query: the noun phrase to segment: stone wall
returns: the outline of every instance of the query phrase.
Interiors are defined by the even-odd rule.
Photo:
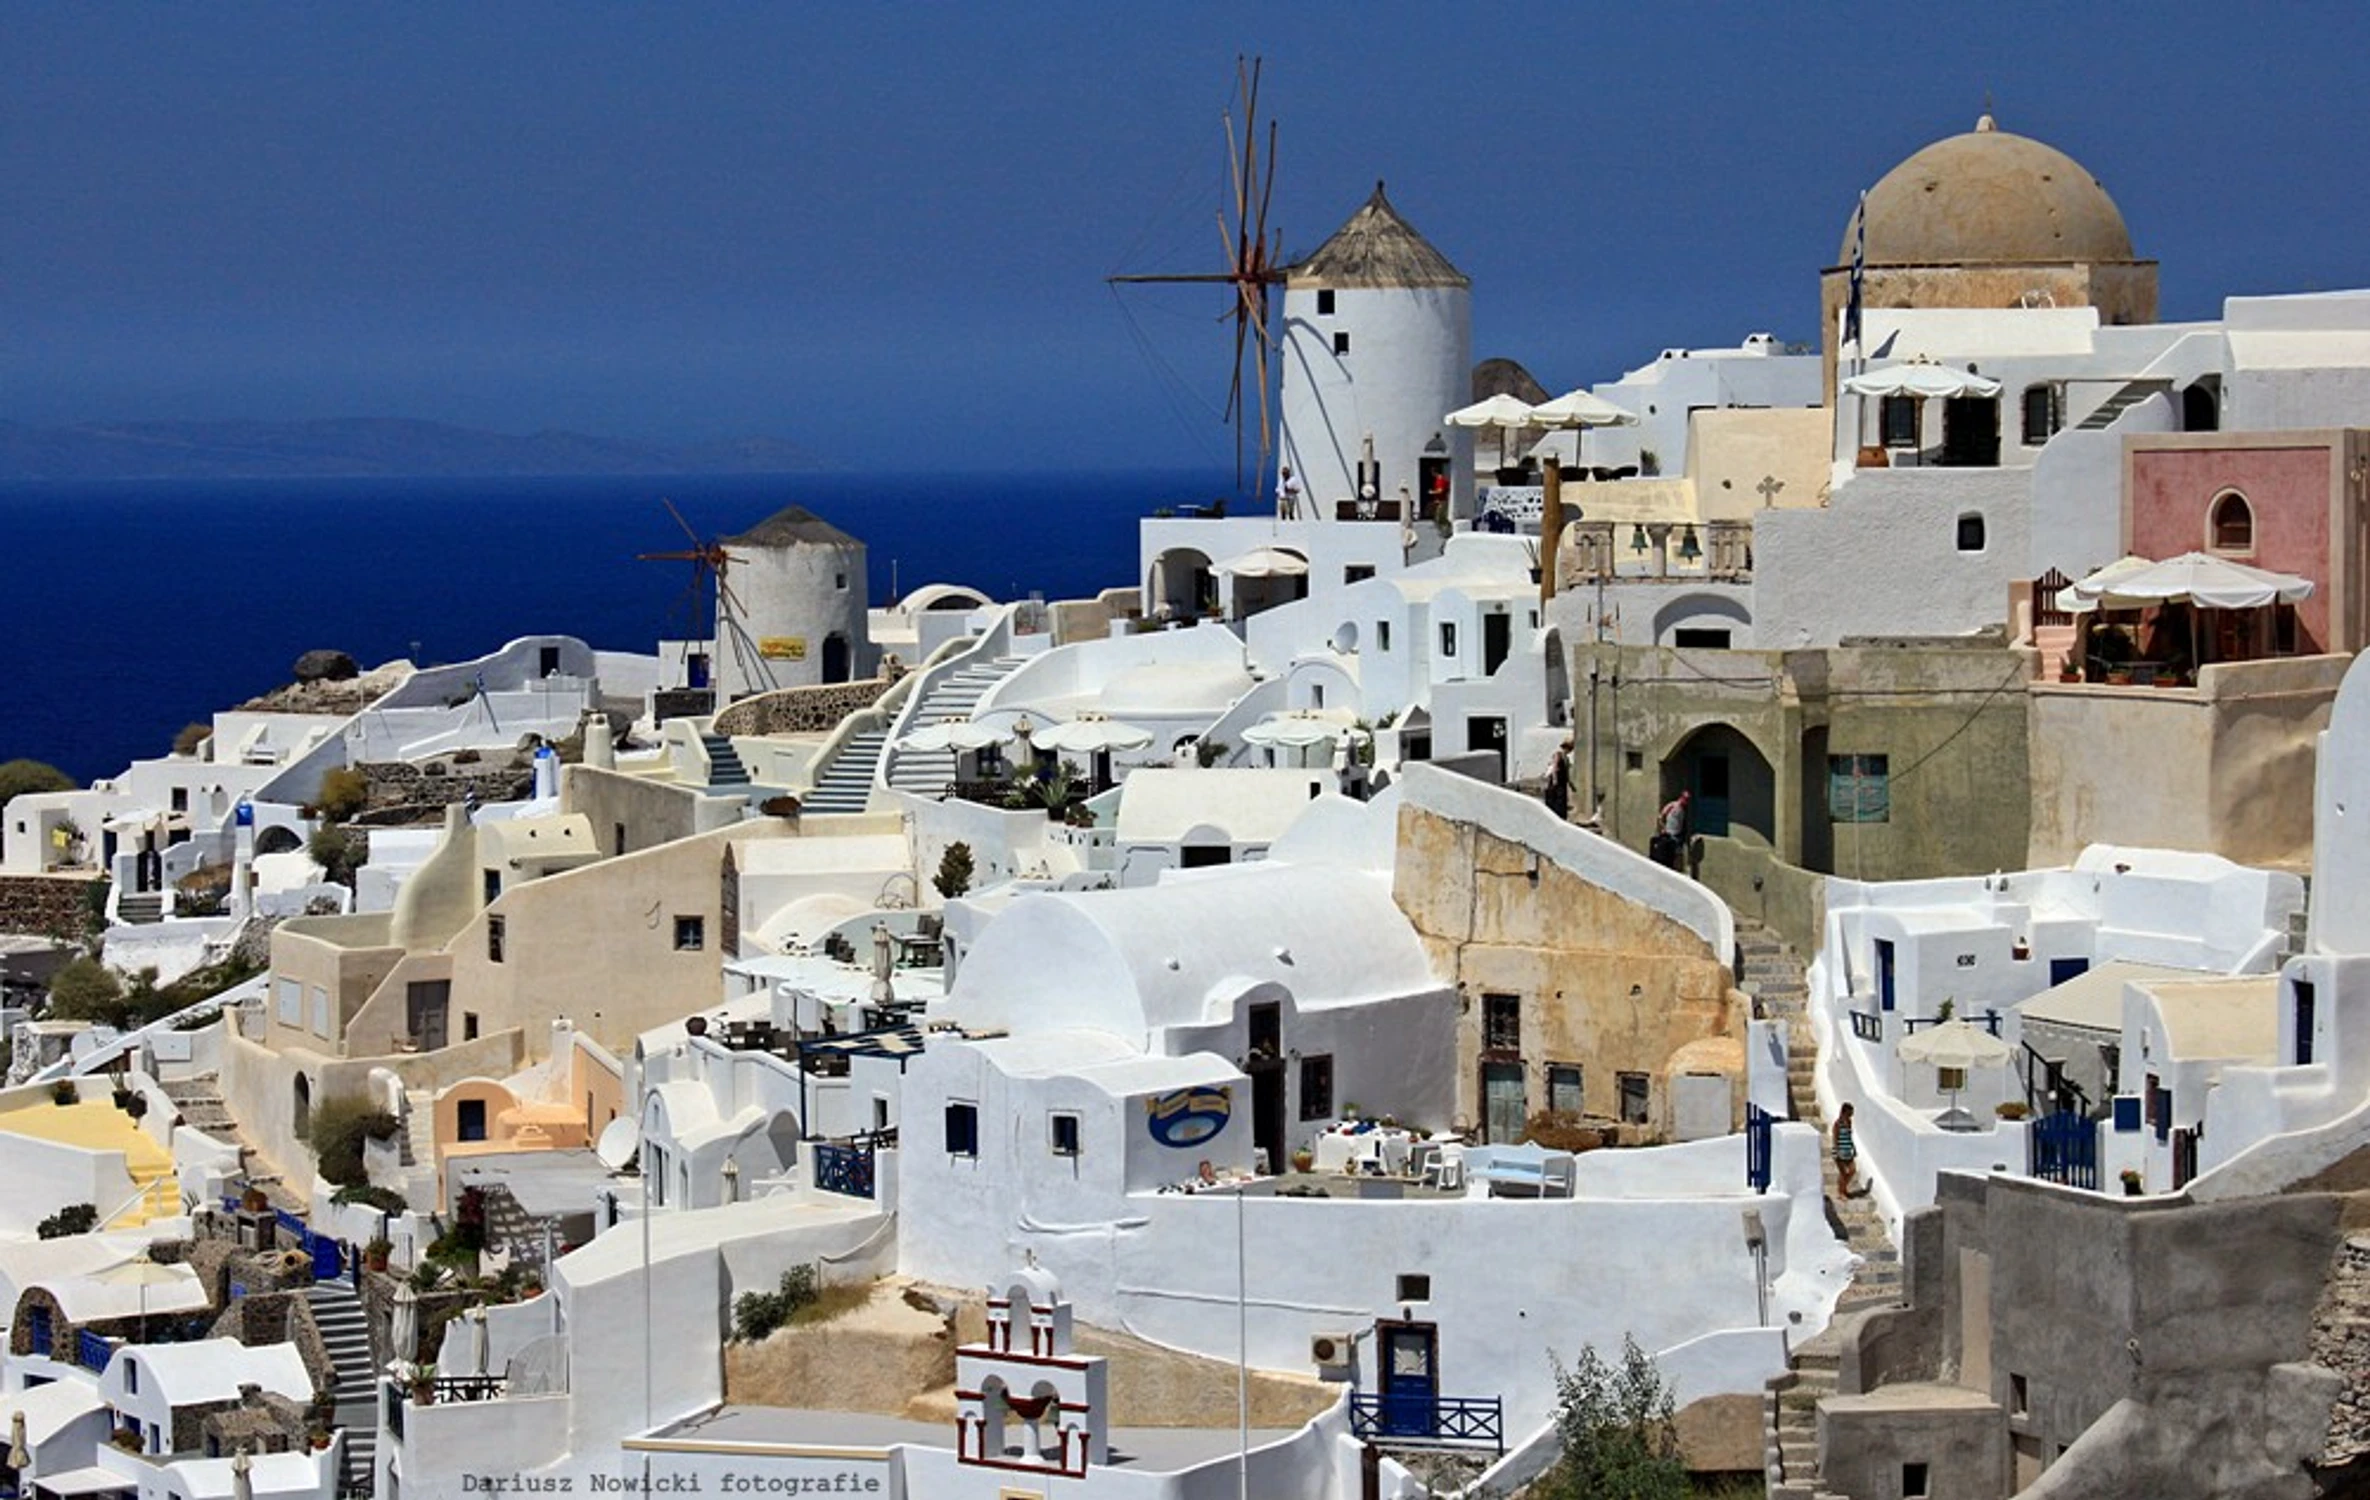
[[[0,933],[34,935],[72,939],[81,937],[87,929],[93,890],[104,882],[95,872],[87,875],[0,875]]]
[[[849,714],[871,707],[887,690],[892,682],[886,676],[851,682],[787,688],[748,697],[730,705],[716,716],[714,728],[718,734],[755,736],[830,732]]]
[[[465,802],[474,794],[481,803],[521,800],[532,792],[533,768],[513,763],[505,752],[503,759],[466,762],[442,755],[417,766],[405,763],[368,762],[359,767],[369,783],[364,813],[354,821],[364,825],[384,825],[392,820],[380,815],[396,811],[439,810],[454,802]]]
[[[250,1347],[261,1347],[284,1342],[294,1344],[317,1391],[335,1385],[334,1362],[314,1320],[309,1298],[297,1290],[283,1290],[244,1296],[230,1301],[211,1329],[212,1336],[233,1338]]]
[[[2311,1362],[2337,1372],[2345,1382],[2331,1409],[2322,1464],[2327,1467],[2348,1463],[2370,1454],[2370,1235],[2356,1233],[2343,1240],[2332,1260],[2329,1278],[2314,1316],[2310,1347]]]

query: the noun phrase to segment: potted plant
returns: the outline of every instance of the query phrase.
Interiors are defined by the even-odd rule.
[[[137,1121],[142,1120],[150,1108],[146,1096],[136,1093],[129,1093],[124,1098],[120,1106],[131,1120]]]
[[[421,1406],[433,1405],[434,1400],[434,1377],[431,1371],[423,1369],[413,1376],[410,1388],[413,1405]]]
[[[1292,1168],[1297,1173],[1305,1175],[1313,1170],[1314,1162],[1314,1152],[1305,1146],[1294,1150],[1290,1157]]]
[[[244,1211],[250,1213],[262,1213],[268,1211],[270,1207],[269,1199],[260,1186],[249,1184],[242,1191],[241,1206]]]
[[[2126,1168],[2119,1173],[2124,1195],[2130,1197],[2141,1196],[2143,1191],[2143,1181],[2141,1173],[2135,1168]]]
[[[385,1272],[389,1267],[392,1247],[390,1241],[382,1236],[370,1240],[364,1248],[364,1262],[367,1269],[374,1272]]]
[[[2027,1118],[2030,1113],[2029,1106],[2022,1101],[2011,1100],[1999,1103],[1996,1107],[1996,1113],[2001,1120],[2014,1121]]]

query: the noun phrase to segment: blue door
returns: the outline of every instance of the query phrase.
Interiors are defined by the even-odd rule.
[[[317,1281],[335,1281],[344,1269],[340,1243],[329,1235],[308,1235],[314,1276]]]
[[[1894,1011],[1896,1004],[1895,963],[1895,946],[1891,940],[1877,939],[1873,942],[1881,1010],[1887,1012]]]
[[[1388,1436],[1432,1436],[1437,1422],[1438,1397],[1436,1325],[1431,1323],[1387,1322],[1378,1324],[1381,1348],[1381,1431]]]

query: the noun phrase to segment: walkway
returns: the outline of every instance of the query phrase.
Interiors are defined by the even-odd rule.
[[[1830,1226],[1861,1259],[1828,1327],[1792,1350],[1790,1373],[1773,1380],[1764,1407],[1770,1500],[1817,1500],[1827,1494],[1819,1489],[1816,1419],[1817,1401],[1836,1393],[1840,1348],[1836,1323],[1848,1313],[1901,1300],[1901,1273],[1898,1254],[1887,1235],[1884,1223],[1864,1196],[1841,1199],[1831,1152],[1821,1150],[1825,1205]],[[1753,995],[1756,1015],[1785,1023],[1789,1065],[1789,1092],[1794,1118],[1826,1134],[1830,1125],[1819,1108],[1814,1081],[1818,1053],[1807,1013],[1808,993],[1803,960],[1769,928],[1740,914],[1736,922],[1741,988]]]
[[[153,1220],[177,1217],[182,1211],[180,1192],[170,1153],[150,1138],[133,1119],[104,1096],[67,1105],[41,1103],[0,1113],[0,1132],[96,1152],[122,1152],[128,1175],[141,1196],[129,1206],[107,1203],[94,1205],[102,1216],[114,1215],[101,1226],[110,1229],[139,1229]]]

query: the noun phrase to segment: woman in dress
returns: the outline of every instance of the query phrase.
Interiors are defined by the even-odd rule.
[[[1832,1150],[1837,1172],[1839,1196],[1846,1198],[1854,1196],[1853,1184],[1856,1176],[1856,1148],[1853,1132],[1853,1105],[1847,1102],[1840,1107],[1832,1132]]]

